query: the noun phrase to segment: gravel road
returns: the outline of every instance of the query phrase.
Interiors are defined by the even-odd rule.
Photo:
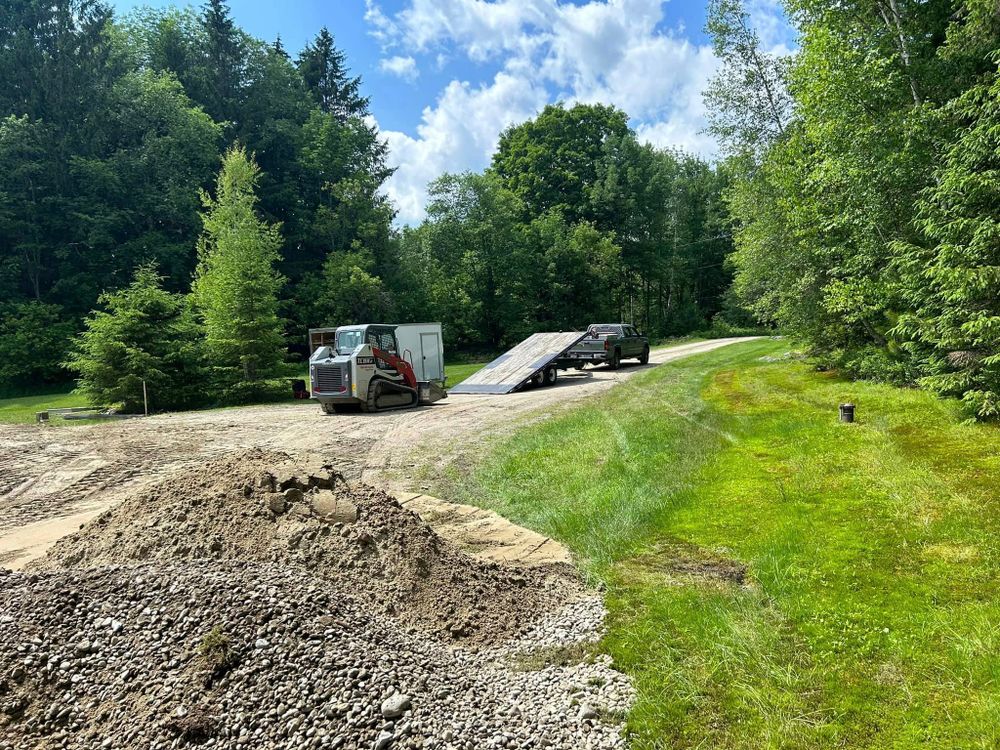
[[[297,456],[332,460],[346,476],[400,491],[421,489],[407,486],[408,478],[423,466],[446,464],[455,445],[511,428],[523,417],[599,392],[654,365],[746,340],[731,337],[653,350],[647,367],[626,363],[616,372],[603,367],[563,375],[557,385],[508,395],[455,395],[430,407],[375,415],[324,415],[313,402],[271,405],[159,415],[144,419],[64,427],[25,425],[0,425],[0,564],[18,568],[44,551],[57,539],[73,531],[138,488],[213,457],[252,447],[275,449]]]

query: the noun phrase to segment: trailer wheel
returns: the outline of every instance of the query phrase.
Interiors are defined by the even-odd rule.
[[[548,386],[553,385],[557,382],[558,378],[558,371],[556,367],[548,367],[544,372],[544,384]]]
[[[612,352],[610,357],[608,360],[608,365],[609,369],[614,370],[619,369],[620,363],[620,356],[621,358],[620,350],[616,348]]]
[[[640,364],[644,365],[648,364],[649,360],[650,351],[648,346],[645,346],[642,353],[638,359],[639,359]]]
[[[542,373],[536,373],[531,376],[530,383],[533,387],[537,387],[544,384],[544,377]]]

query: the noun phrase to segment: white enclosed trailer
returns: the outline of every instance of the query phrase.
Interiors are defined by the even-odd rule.
[[[423,381],[444,381],[445,377],[443,351],[442,328],[441,323],[408,323],[406,324],[396,324],[395,332],[399,348],[399,355],[410,363],[418,380]]]

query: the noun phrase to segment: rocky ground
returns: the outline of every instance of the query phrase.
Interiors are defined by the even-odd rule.
[[[30,571],[0,575],[0,748],[168,748],[192,746],[239,748],[608,748],[622,746],[621,725],[632,695],[628,680],[588,646],[600,636],[604,612],[599,597],[583,589],[566,565],[526,570],[475,560],[440,538],[415,515],[378,490],[345,483],[333,470],[297,467],[287,455],[253,450],[213,460],[136,493],[58,545]]]

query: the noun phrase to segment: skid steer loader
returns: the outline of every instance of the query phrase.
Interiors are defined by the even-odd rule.
[[[324,412],[330,414],[355,411],[372,412],[411,408],[423,404],[433,403],[448,396],[442,385],[432,380],[418,381],[411,364],[400,355],[394,324],[365,324],[337,328],[331,344],[318,347],[310,358],[310,380],[312,397],[318,400]]]

